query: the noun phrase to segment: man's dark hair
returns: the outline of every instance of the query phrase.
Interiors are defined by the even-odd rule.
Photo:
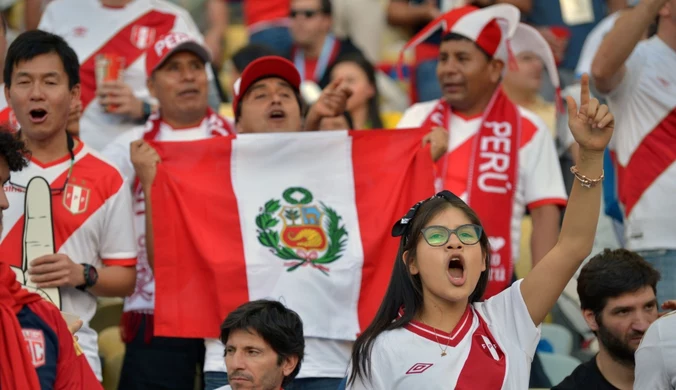
[[[277,365],[281,365],[285,358],[293,356],[298,356],[298,363],[292,373],[284,378],[282,386],[286,386],[294,379],[300,370],[302,360],[304,356],[304,347],[303,322],[297,313],[287,308],[281,302],[266,300],[257,300],[242,305],[230,313],[221,326],[220,341],[227,346],[228,337],[232,331],[239,330],[254,331],[267,342],[278,355]]]
[[[28,165],[28,159],[29,153],[22,141],[5,126],[0,126],[0,158],[3,158],[7,163],[10,171],[13,172],[20,171]]]
[[[247,66],[252,62],[260,58],[267,56],[274,56],[281,55],[267,45],[257,44],[248,44],[233,54],[232,59],[233,64],[238,73],[242,73]]]
[[[582,310],[591,310],[598,319],[609,299],[618,297],[624,294],[635,292],[642,288],[649,286],[656,292],[656,286],[660,278],[660,273],[649,263],[636,253],[625,249],[618,249],[614,250],[606,249],[601,253],[595,256],[583,267],[577,280],[577,290],[580,300]]]
[[[476,44],[476,42],[468,38],[463,35],[455,33],[448,33],[442,37],[442,41],[444,42],[451,41],[467,41],[472,42],[477,49],[483,53],[487,60],[488,61],[492,60],[494,58],[482,48]]]
[[[78,58],[74,50],[68,45],[64,39],[57,35],[39,30],[32,30],[21,34],[13,41],[8,50],[5,62],[4,73],[4,82],[8,89],[11,85],[11,79],[14,68],[22,62],[31,60],[40,55],[55,53],[59,56],[63,64],[64,69],[68,77],[69,87],[71,89],[76,85],[80,83],[79,71],[80,67]]]
[[[323,14],[330,16],[332,15],[332,4],[331,0],[321,0],[320,3],[320,9]]]

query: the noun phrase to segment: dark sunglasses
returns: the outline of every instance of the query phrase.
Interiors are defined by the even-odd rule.
[[[455,229],[449,229],[443,226],[430,226],[422,229],[422,234],[424,239],[430,246],[437,247],[445,245],[449,240],[452,233],[455,233],[462,244],[469,245],[473,245],[479,242],[483,232],[482,227],[472,224],[465,224],[467,225],[462,225]]]
[[[290,18],[295,18],[300,15],[302,15],[306,18],[311,18],[320,13],[322,12],[318,10],[309,10],[305,9],[307,10],[291,10],[290,13]]]

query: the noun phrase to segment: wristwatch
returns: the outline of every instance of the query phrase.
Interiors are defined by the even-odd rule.
[[[148,120],[148,119],[152,113],[152,106],[147,102],[143,101],[142,103],[143,119],[144,122]]]
[[[88,288],[90,288],[96,284],[98,279],[98,274],[97,270],[93,265],[89,264],[84,264],[84,271],[83,269],[85,283],[76,287],[79,291],[84,291]]]

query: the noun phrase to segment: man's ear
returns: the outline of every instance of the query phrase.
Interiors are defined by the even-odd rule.
[[[417,275],[419,272],[416,261],[415,259],[410,257],[410,255],[409,251],[404,251],[402,258],[402,262],[403,261],[405,266],[408,268],[411,275]]]
[[[503,61],[494,59],[490,61],[488,69],[489,69],[489,75],[491,82],[496,83],[500,81],[502,77],[503,71],[505,65]]]
[[[581,311],[583,312],[582,313],[584,318],[591,330],[595,332],[599,330],[599,326],[596,320],[596,316],[592,310],[586,309]]]
[[[283,361],[281,366],[284,377],[288,376],[293,372],[296,367],[298,363],[299,359],[297,355],[293,355],[291,356],[287,356]]]

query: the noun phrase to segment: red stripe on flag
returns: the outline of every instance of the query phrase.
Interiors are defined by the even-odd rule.
[[[666,116],[643,140],[635,151],[624,169],[618,169],[618,180],[619,196],[626,209],[625,215],[628,216],[643,194],[662,173],[676,161],[676,116],[676,108]]]
[[[202,141],[157,143],[153,145],[161,157],[152,191],[156,291],[155,332],[156,336],[183,337],[218,337],[220,324],[232,310],[249,301],[246,268],[237,201],[232,184],[230,164],[233,137],[220,137]]]
[[[434,194],[433,163],[431,159],[429,148],[421,149],[421,139],[429,130],[423,129],[416,130],[380,131],[352,131],[352,155],[355,192],[364,257],[361,286],[358,309],[360,327],[363,331],[371,322],[381,303],[390,279],[394,262],[398,251],[399,239],[391,237],[391,229],[396,220],[405,214],[413,204]]]
[[[81,99],[85,110],[95,97],[96,89],[97,89],[95,72],[97,55],[102,54],[115,54],[125,59],[125,67],[128,67],[136,61],[141,55],[145,53],[146,48],[138,48],[134,43],[132,39],[133,31],[134,27],[142,26],[147,28],[154,29],[156,38],[171,31],[175,22],[176,16],[172,14],[155,11],[150,11],[127,25],[104,44],[81,64],[80,70],[81,92]]]

